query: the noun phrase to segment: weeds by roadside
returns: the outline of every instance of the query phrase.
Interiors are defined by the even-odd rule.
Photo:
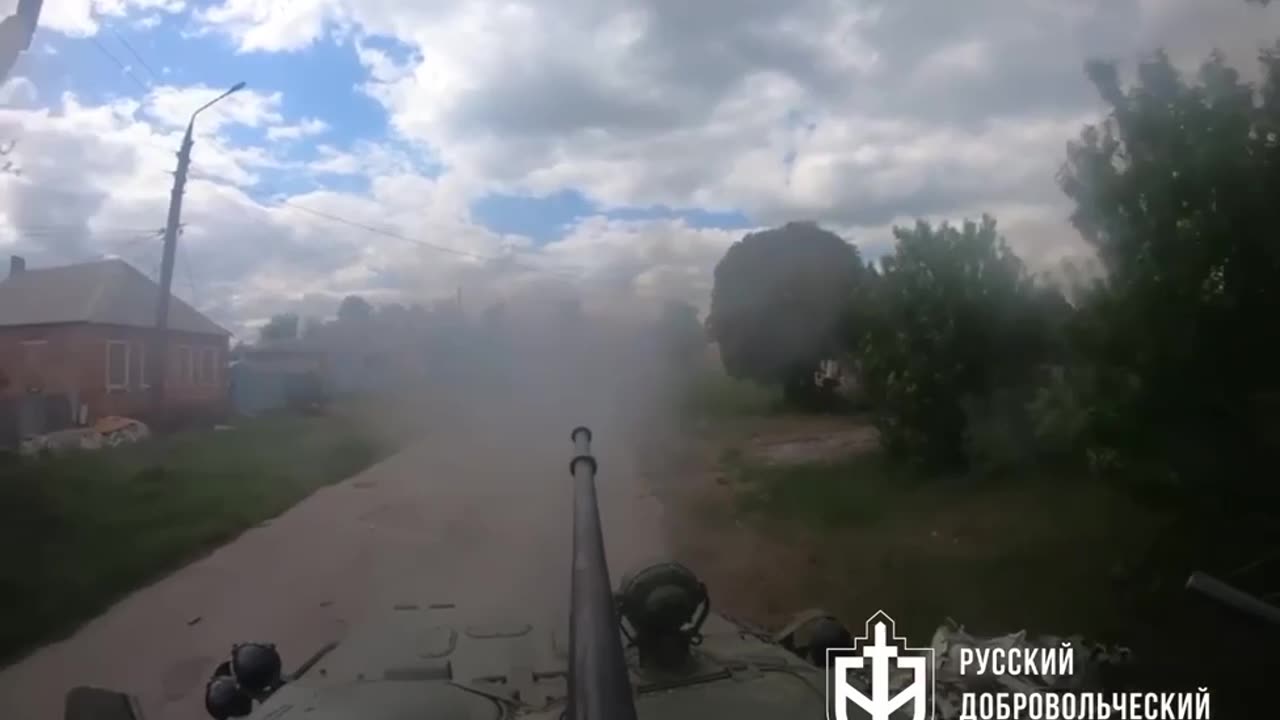
[[[926,636],[948,615],[977,628],[994,632],[1023,627],[1055,632],[1067,628],[1110,636],[1125,635],[1127,617],[1106,591],[1082,597],[1077,588],[1111,588],[1123,581],[1129,569],[1139,564],[1164,518],[1099,483],[1058,483],[1048,479],[994,482],[958,479],[952,482],[932,482],[876,454],[793,465],[763,465],[740,461],[730,469],[737,512],[761,531],[784,543],[809,544],[831,600],[846,617],[864,617],[879,609],[890,609],[905,627]]]
[[[738,485],[736,496],[738,510],[748,513],[769,516],[817,529],[831,530],[874,525],[903,504],[911,502],[914,479],[891,465],[878,454],[800,464],[774,465],[754,464],[737,455],[728,457]]]
[[[277,515],[317,489],[355,474],[388,454],[391,448],[371,435],[361,423],[345,415],[317,418],[279,416],[243,421],[230,430],[182,432],[137,445],[5,463],[0,469],[0,640],[0,659],[7,659],[67,631],[131,591],[223,543],[248,528]]]
[[[1187,523],[1184,508],[1151,502],[1125,485],[1062,468],[1037,468],[1033,474],[926,476],[916,467],[890,461],[881,452],[818,442],[823,436],[847,434],[863,419],[772,415],[717,423],[687,440],[698,448],[683,455],[696,461],[666,477],[667,496],[672,498],[671,539],[678,557],[703,577],[721,609],[766,627],[777,627],[799,610],[818,605],[855,624],[881,608],[893,615],[909,638],[923,642],[948,617],[979,634],[1000,634],[1022,629],[1129,644],[1142,660],[1140,689],[1184,689],[1208,685],[1237,691],[1257,682],[1266,645],[1257,644],[1259,629],[1184,591],[1183,584],[1189,572],[1201,568],[1248,587],[1255,569],[1258,543],[1224,543],[1210,503],[1199,507],[1200,523]],[[822,457],[778,451],[783,444],[838,450]],[[1235,514],[1235,522],[1268,533],[1264,512],[1257,521]],[[1221,658],[1247,658],[1248,671]]]
[[[703,368],[687,380],[686,392],[683,396],[685,415],[703,418],[728,418],[753,415],[767,415],[780,411],[782,407],[782,394],[779,390],[732,378],[718,369]]]

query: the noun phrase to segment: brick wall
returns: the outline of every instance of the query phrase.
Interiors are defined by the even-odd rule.
[[[145,329],[82,324],[0,328],[0,371],[8,381],[0,390],[0,395],[12,395],[36,391],[51,395],[67,395],[77,405],[87,405],[89,420],[106,415],[141,415],[148,407],[147,385],[154,376],[147,344],[154,333]],[[216,412],[226,405],[228,342],[226,337],[170,332],[166,388],[166,406],[171,409]]]

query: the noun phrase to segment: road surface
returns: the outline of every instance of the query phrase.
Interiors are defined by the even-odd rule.
[[[216,664],[226,658],[232,642],[259,640],[276,642],[289,669],[385,604],[451,602],[475,615],[538,622],[567,616],[571,489],[568,467],[572,424],[550,417],[536,423],[537,408],[526,407],[524,417],[497,413],[436,429],[404,452],[338,485],[321,490],[293,509],[169,577],[126,598],[66,641],[46,647],[0,673],[0,715],[13,720],[61,718],[63,696],[70,685],[85,684],[130,691],[141,698],[147,720],[203,719],[202,687]],[[587,417],[597,437],[593,448],[600,462],[599,494],[613,580],[634,565],[661,555],[660,507],[645,492],[620,425]]]

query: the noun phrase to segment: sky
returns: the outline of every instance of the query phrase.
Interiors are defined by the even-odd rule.
[[[893,225],[995,215],[1009,242],[1034,270],[1089,254],[1067,222],[1070,207],[1054,180],[1069,141],[1104,112],[1082,69],[1088,58],[1110,59],[1126,69],[1160,47],[1190,71],[1216,47],[1236,66],[1255,75],[1257,51],[1280,38],[1280,10],[1229,0],[447,0],[49,0],[34,42],[0,90],[0,206],[0,253],[23,255],[31,268],[118,256],[156,277],[177,149],[192,112],[239,81],[247,86],[198,115],[174,281],[174,292],[244,338],[275,312],[332,315],[341,297],[357,292],[376,302],[429,302],[461,292],[469,307],[512,297],[533,287],[621,305],[679,298],[706,308],[715,264],[744,233],[794,220],[816,220],[875,257],[891,248]],[[0,0],[0,13],[11,13],[17,0]]]

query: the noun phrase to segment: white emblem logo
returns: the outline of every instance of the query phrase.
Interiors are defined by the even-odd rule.
[[[905,638],[896,636],[894,620],[881,610],[866,621],[865,635],[855,638],[853,648],[827,648],[827,720],[891,720],[908,702],[912,705],[910,713],[897,715],[901,720],[932,720],[934,716],[934,648],[913,648],[905,646]],[[869,672],[870,698],[849,680],[851,673],[857,670],[864,680]]]

